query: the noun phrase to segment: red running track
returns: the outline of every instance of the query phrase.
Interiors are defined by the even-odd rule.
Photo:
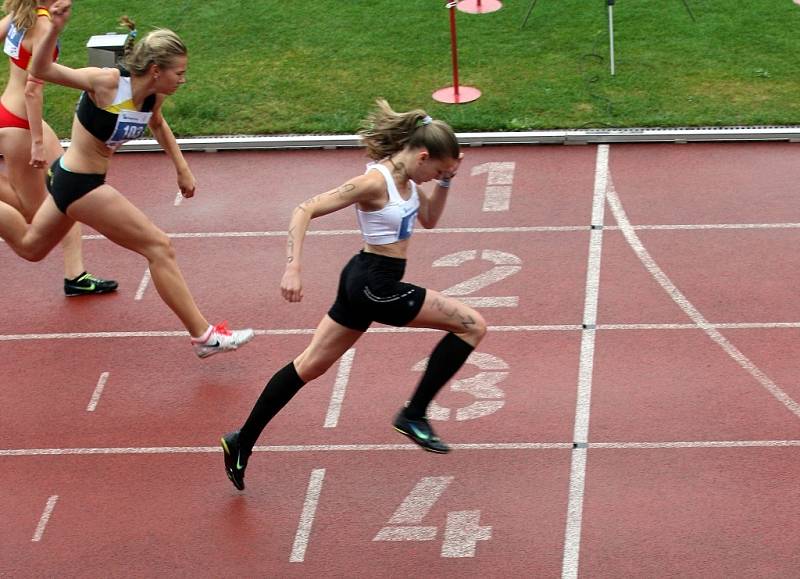
[[[800,177],[796,145],[783,143],[469,148],[439,229],[415,234],[407,278],[469,300],[481,310],[491,327],[486,340],[431,409],[439,431],[457,449],[447,457],[423,453],[391,429],[391,418],[409,395],[437,333],[375,327],[327,375],[305,388],[267,430],[248,468],[246,492],[236,492],[224,475],[217,437],[242,422],[269,375],[299,352],[332,299],[339,270],[360,244],[350,210],[313,222],[304,264],[306,297],[301,304],[284,304],[278,292],[288,215],[298,202],[351,178],[366,161],[360,150],[188,153],[199,184],[197,197],[177,204],[170,161],[162,154],[119,154],[109,179],[173,237],[181,266],[201,309],[211,320],[258,328],[257,339],[241,351],[203,361],[196,359],[180,326],[147,283],[144,260],[86,232],[85,254],[92,271],[120,279],[119,294],[79,300],[63,299],[59,251],[38,265],[24,262],[0,246],[3,280],[0,451],[0,577],[249,576],[274,577],[791,577],[800,569],[800,430],[799,335],[800,209],[795,193]]]

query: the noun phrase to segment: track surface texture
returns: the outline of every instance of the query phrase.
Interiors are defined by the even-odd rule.
[[[683,144],[468,147],[439,228],[414,234],[406,279],[463,299],[480,310],[490,326],[486,339],[429,410],[433,425],[454,450],[449,456],[424,453],[391,428],[392,417],[408,398],[440,333],[376,325],[325,375],[302,390],[266,429],[249,463],[244,493],[235,490],[224,475],[219,436],[241,424],[269,376],[300,352],[333,299],[340,268],[361,247],[353,210],[314,220],[304,252],[305,300],[286,304],[279,293],[288,218],[299,201],[337,186],[360,171],[367,159],[361,149],[186,153],[199,184],[195,199],[179,200],[172,167],[164,154],[118,154],[108,178],[172,237],[180,266],[201,309],[210,320],[258,330],[255,340],[238,352],[198,360],[183,329],[149,284],[145,261],[85,229],[84,254],[91,272],[120,280],[119,293],[89,298],[63,298],[60,249],[40,263],[26,263],[0,243],[4,306],[0,314],[0,489],[0,577],[682,577],[796,577],[800,568],[800,356],[798,150],[790,143]]]

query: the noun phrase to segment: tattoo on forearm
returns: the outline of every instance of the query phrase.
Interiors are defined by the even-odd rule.
[[[287,263],[293,262],[294,238],[293,231],[293,227],[288,231],[287,240]]]
[[[336,196],[341,199],[343,198],[345,194],[355,189],[354,185],[350,183],[343,185],[336,189],[333,193]]]

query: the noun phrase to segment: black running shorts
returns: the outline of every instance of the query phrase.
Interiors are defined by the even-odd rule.
[[[340,278],[336,301],[327,314],[339,324],[354,330],[365,331],[373,321],[393,326],[405,326],[416,317],[423,305],[426,294],[425,288],[401,282],[405,270],[406,260],[362,251],[354,256],[343,269]]]
[[[69,205],[81,198],[91,191],[99,187],[105,183],[105,174],[90,174],[74,173],[62,167],[60,158],[52,163],[47,173],[46,184],[48,190],[52,196],[58,209],[65,214]]]

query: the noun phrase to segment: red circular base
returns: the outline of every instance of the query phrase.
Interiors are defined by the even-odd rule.
[[[481,96],[481,92],[476,88],[465,86],[458,86],[458,93],[455,92],[455,87],[447,87],[434,92],[432,96],[434,100],[444,103],[455,104],[467,103],[476,100]]]
[[[502,7],[502,3],[497,0],[461,0],[457,5],[458,10],[468,13],[477,14],[493,12],[498,10]]]

